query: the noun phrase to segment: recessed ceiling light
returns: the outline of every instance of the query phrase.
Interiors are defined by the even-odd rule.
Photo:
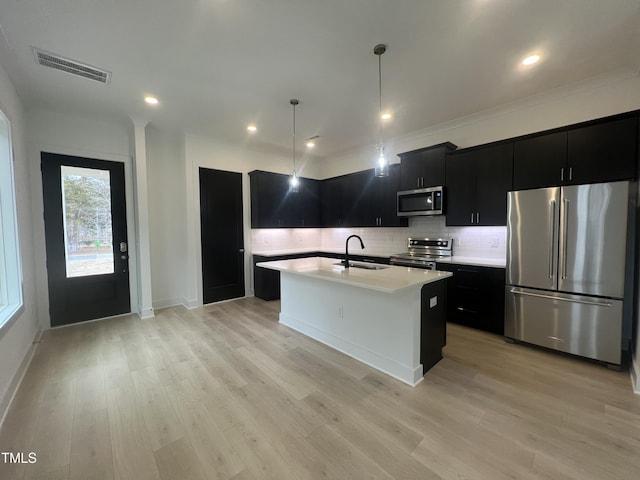
[[[392,114],[388,112],[386,112],[381,114],[381,119],[384,120],[388,120],[392,118]]]
[[[156,97],[152,96],[145,96],[144,101],[148,104],[152,105],[156,105],[160,102],[159,101]]]
[[[540,56],[538,55],[532,55],[523,59],[522,62],[523,65],[531,65],[536,63],[540,60]]]
[[[255,133],[257,131],[257,127],[255,125],[251,124],[247,126],[247,131],[251,133]]]

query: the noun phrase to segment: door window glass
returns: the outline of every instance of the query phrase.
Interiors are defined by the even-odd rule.
[[[104,170],[66,166],[62,165],[61,170],[64,231],[65,241],[66,274],[67,278],[114,273],[114,263],[111,206],[110,171]]]

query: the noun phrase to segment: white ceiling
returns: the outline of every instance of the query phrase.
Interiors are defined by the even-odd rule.
[[[383,129],[386,137],[404,134],[614,70],[640,68],[640,0],[1,0],[0,5],[0,59],[26,106],[80,114],[145,117],[155,125],[234,142],[249,142],[259,149],[291,148],[292,113],[289,98],[301,100],[296,112],[298,139],[319,134],[317,155],[324,156],[377,142],[378,64],[372,48],[379,42],[389,46],[382,58],[383,106],[394,111],[394,120]],[[113,78],[108,86],[37,65],[31,47],[36,47],[110,71]],[[540,52],[543,61],[525,70],[518,62],[530,52]],[[151,109],[141,100],[146,93],[158,96],[161,105]],[[249,122],[257,123],[259,131],[249,138],[245,128]]]

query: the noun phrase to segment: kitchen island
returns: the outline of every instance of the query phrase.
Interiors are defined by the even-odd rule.
[[[424,373],[442,358],[441,351],[445,343],[446,299],[446,279],[451,273],[395,266],[363,264],[364,268],[345,268],[338,260],[316,257],[258,263],[258,266],[281,271],[281,310],[279,319],[281,323],[332,347],[406,383],[415,385],[422,380]]]

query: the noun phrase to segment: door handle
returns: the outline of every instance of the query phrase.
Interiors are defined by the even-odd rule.
[[[535,297],[555,300],[588,305],[598,306],[611,308],[614,305],[610,302],[606,301],[602,302],[598,302],[585,300],[580,300],[560,297],[556,297],[551,295],[547,295],[528,292],[523,291],[515,289],[510,289],[510,293],[526,296],[530,296]]]
[[[245,249],[244,248],[240,248],[239,251],[239,253],[244,253],[245,251]]]
[[[474,222],[474,213],[471,213],[471,224],[475,223]]]
[[[566,197],[564,200],[565,205],[564,208],[564,220],[563,243],[564,241],[563,248],[563,260],[562,275],[562,279],[567,279],[567,262],[568,240],[567,238],[568,234],[568,223],[569,207],[570,201]]]
[[[476,223],[479,224],[480,222],[480,213],[478,212],[476,212]]]
[[[556,203],[555,199],[550,201],[551,208],[550,225],[551,237],[551,241],[549,245],[549,263],[548,278],[551,279],[553,278],[553,249],[555,236],[556,220]]]

